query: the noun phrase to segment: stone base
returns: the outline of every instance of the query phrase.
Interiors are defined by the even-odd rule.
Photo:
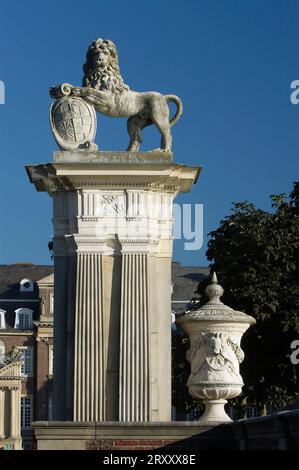
[[[204,400],[205,408],[204,414],[200,417],[199,423],[206,425],[212,425],[212,423],[223,423],[232,421],[230,417],[226,413],[224,407],[228,400],[222,399],[217,400]]]
[[[174,197],[181,192],[188,192],[200,173],[200,167],[190,167],[171,162],[172,154],[165,152],[66,152],[55,152],[53,162],[27,167],[28,176],[38,191],[47,191],[53,199],[53,223],[54,227],[53,248],[55,281],[54,358],[53,407],[55,420],[82,422],[168,422],[171,418],[171,264],[173,233],[173,213],[172,208]]]
[[[54,450],[63,449],[126,450],[140,448],[147,450],[164,447],[167,453],[172,453],[180,454],[179,449],[210,450],[299,450],[299,409],[281,412],[267,416],[249,419],[243,419],[236,422],[225,423],[215,426],[205,426],[198,421],[189,422],[145,423],[86,423],[64,422],[39,422],[33,423],[38,444],[38,449],[45,449]]]
[[[167,152],[159,150],[154,150],[145,152],[111,151],[81,151],[75,150],[73,151],[57,151],[53,153],[53,158],[54,162],[69,163],[120,163],[124,164],[137,163],[168,163],[172,162],[173,158],[172,152]]]
[[[191,447],[196,448],[196,436],[210,430],[212,428],[196,422],[165,422],[125,423],[117,422],[95,423],[65,422],[54,421],[48,422],[42,421],[32,423],[37,441],[37,450],[151,450],[163,447]]]

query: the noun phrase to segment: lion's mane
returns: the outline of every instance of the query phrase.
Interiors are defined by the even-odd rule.
[[[124,83],[119,70],[117,49],[113,42],[109,40],[98,38],[89,47],[86,56],[86,62],[83,67],[84,76],[82,83],[82,87],[91,87],[98,90],[108,90],[114,93],[121,93],[130,89],[129,87]],[[104,50],[109,53],[110,59],[107,67],[105,68],[95,67],[93,63],[93,58],[96,52],[99,52],[100,50]]]

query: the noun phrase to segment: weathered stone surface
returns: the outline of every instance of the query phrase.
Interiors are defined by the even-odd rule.
[[[100,152],[98,151],[90,152],[63,151],[53,152],[53,159],[55,162],[72,163],[122,163],[167,163],[172,162],[173,156],[172,152],[163,152],[156,150],[157,151],[140,152],[106,151]]]
[[[163,450],[174,449],[176,453],[178,449],[217,450],[299,450],[299,410],[293,410],[275,413],[269,416],[240,420],[236,422],[226,423],[216,427],[204,425],[200,422],[144,423],[99,423],[95,424],[71,423],[49,423],[43,422],[33,423],[38,440],[38,447],[46,449],[74,449],[107,450],[107,446],[112,450],[136,450],[137,446],[147,451],[146,446],[152,449],[163,447]],[[132,441],[139,443],[132,445]]]
[[[161,134],[161,143],[160,148],[167,151],[171,151],[172,143],[172,138],[170,130],[171,126],[175,124],[183,112],[183,107],[180,98],[175,95],[162,95],[156,92],[147,92],[141,93],[133,91],[124,83],[119,71],[117,50],[113,42],[109,40],[97,39],[89,46],[84,67],[83,87],[75,87],[69,84],[50,88],[50,95],[54,98],[59,98],[65,94],[64,88],[70,96],[81,97],[89,104],[93,105],[96,111],[111,117],[129,117],[127,126],[130,138],[128,151],[138,151],[142,141],[141,136],[142,129],[151,124],[155,124]],[[176,115],[169,120],[168,102],[174,102],[177,107]]]
[[[81,98],[65,96],[52,104],[50,111],[50,121],[53,134],[58,144],[62,149],[71,150],[76,149],[87,150],[91,147],[97,148],[96,144],[92,144],[96,131],[96,115],[93,107]]]
[[[184,446],[184,441],[209,431],[210,427],[196,422],[166,422],[136,423],[125,423],[109,422],[103,423],[55,422],[36,422],[32,424],[37,438],[38,446],[38,450],[148,450],[168,446]],[[196,449],[196,443],[194,440],[193,445]],[[193,446],[191,441],[189,446]]]
[[[170,163],[159,163],[155,162],[145,163],[133,163],[111,162],[99,163],[95,161],[87,162],[56,162],[25,167],[31,182],[35,184],[37,191],[46,191],[51,194],[57,192],[74,191],[82,189],[122,189],[135,190],[139,189],[157,191],[164,191],[175,196],[180,192],[186,192],[190,191],[192,184],[196,182],[201,170],[201,167],[190,167],[172,162]]]

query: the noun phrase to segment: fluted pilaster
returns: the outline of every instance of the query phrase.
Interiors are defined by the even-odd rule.
[[[148,307],[147,272],[147,254],[124,254],[122,262],[122,281],[121,304],[120,352],[120,383],[119,387],[120,401],[119,417],[120,421],[149,421],[149,330]]]
[[[10,411],[10,417],[11,421],[10,430],[10,437],[13,438],[19,438],[20,436],[20,408],[21,402],[20,404],[21,399],[20,390],[17,388],[12,388],[10,391],[10,402],[11,406]]]
[[[75,321],[75,350],[74,373],[74,421],[101,421],[105,420],[105,357],[104,324],[102,300],[102,262],[101,255],[92,253],[79,253],[77,257],[77,273],[76,296]]]

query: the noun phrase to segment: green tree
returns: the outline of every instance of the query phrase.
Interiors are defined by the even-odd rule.
[[[245,382],[242,396],[234,402],[240,407],[245,404],[256,407],[263,414],[270,405],[278,409],[286,406],[299,397],[299,365],[293,365],[290,360],[291,350],[290,346],[292,341],[299,338],[299,262],[299,182],[296,182],[289,197],[284,194],[270,196],[273,209],[269,212],[258,209],[248,201],[233,204],[232,214],[221,221],[218,229],[210,233],[211,238],[208,244],[207,257],[211,262],[211,272],[216,271],[219,282],[225,290],[222,301],[233,308],[243,311],[255,317],[258,322],[245,333],[242,344],[246,357],[240,368]],[[199,286],[199,293],[203,295],[207,280]]]
[[[187,381],[190,374],[190,365],[186,358],[186,354],[189,347],[189,341],[188,337],[182,328],[178,327],[172,331],[172,405],[176,408],[178,420],[183,419],[185,414],[190,414],[192,419],[198,419],[204,408],[202,402],[194,398],[189,394],[187,386]]]

